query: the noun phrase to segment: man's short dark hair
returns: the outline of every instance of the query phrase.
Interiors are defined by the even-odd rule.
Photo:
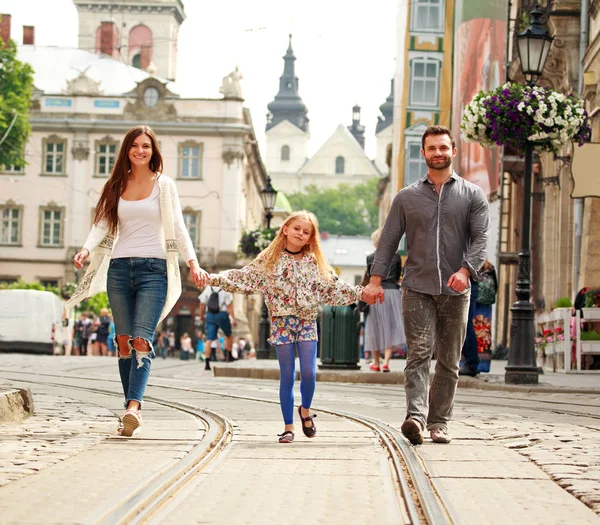
[[[450,139],[452,144],[452,148],[456,148],[455,137],[452,131],[448,128],[444,126],[432,125],[427,128],[422,137],[422,149],[425,150],[425,141],[428,136],[433,135],[447,135]]]

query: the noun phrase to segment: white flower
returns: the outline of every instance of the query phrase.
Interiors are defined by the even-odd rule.
[[[517,108],[519,111],[523,111],[524,107],[525,107],[525,103],[524,102],[520,102],[517,107]]]

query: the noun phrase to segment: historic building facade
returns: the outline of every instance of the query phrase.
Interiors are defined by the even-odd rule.
[[[72,258],[83,244],[91,226],[95,206],[102,188],[110,174],[124,134],[135,124],[148,124],[156,132],[164,161],[164,174],[176,180],[186,224],[202,266],[210,272],[239,265],[237,253],[241,233],[262,223],[264,216],[260,193],[266,184],[266,172],[257,145],[250,113],[244,106],[237,71],[225,77],[221,89],[224,97],[215,99],[180,98],[176,84],[146,71],[106,55],[85,50],[24,45],[19,47],[19,59],[32,65],[35,72],[34,83],[36,88],[30,114],[32,132],[24,152],[27,167],[21,171],[5,165],[0,173],[0,281],[21,279],[59,286],[82,277],[74,270]],[[175,332],[192,331],[198,324],[198,291],[188,277],[185,265],[181,260],[184,294],[165,322]],[[251,332],[256,340],[258,304],[238,295],[235,304],[240,333]],[[97,12],[110,2],[77,2],[80,12],[80,28],[103,27]],[[162,16],[144,20],[153,34],[160,33],[160,26],[166,23]],[[182,11],[169,9],[162,12],[174,24],[182,20]],[[159,4],[181,4],[177,2],[136,2],[143,8],[154,9]],[[168,61],[163,69],[170,71],[172,64]]]

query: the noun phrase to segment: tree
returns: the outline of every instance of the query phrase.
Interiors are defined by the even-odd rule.
[[[33,70],[30,65],[19,61],[16,56],[17,52],[15,43],[10,39],[6,44],[0,38],[0,141],[4,141],[0,145],[0,165],[9,166],[14,166],[21,169],[25,167],[24,148],[29,136],[31,128],[28,115],[33,89]]]
[[[294,193],[287,196],[293,210],[305,209],[314,213],[318,217],[320,230],[336,235],[370,235],[378,226],[378,209],[375,203],[379,178],[375,177],[366,182],[353,187],[347,184],[340,184],[337,188],[321,189],[313,185],[307,186],[304,192]]]

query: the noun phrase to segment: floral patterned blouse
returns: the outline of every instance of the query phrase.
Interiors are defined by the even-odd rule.
[[[283,252],[274,270],[268,273],[255,261],[240,269],[229,270],[219,274],[211,274],[209,284],[222,287],[227,292],[249,294],[259,292],[264,295],[266,305],[272,317],[292,315],[305,320],[315,320],[318,315],[318,307],[320,303],[331,305],[347,305],[359,300],[363,290],[363,286],[353,286],[345,282],[332,272],[331,278],[327,280],[320,273],[314,257],[309,254],[304,254],[301,260],[297,261],[292,256]]]

